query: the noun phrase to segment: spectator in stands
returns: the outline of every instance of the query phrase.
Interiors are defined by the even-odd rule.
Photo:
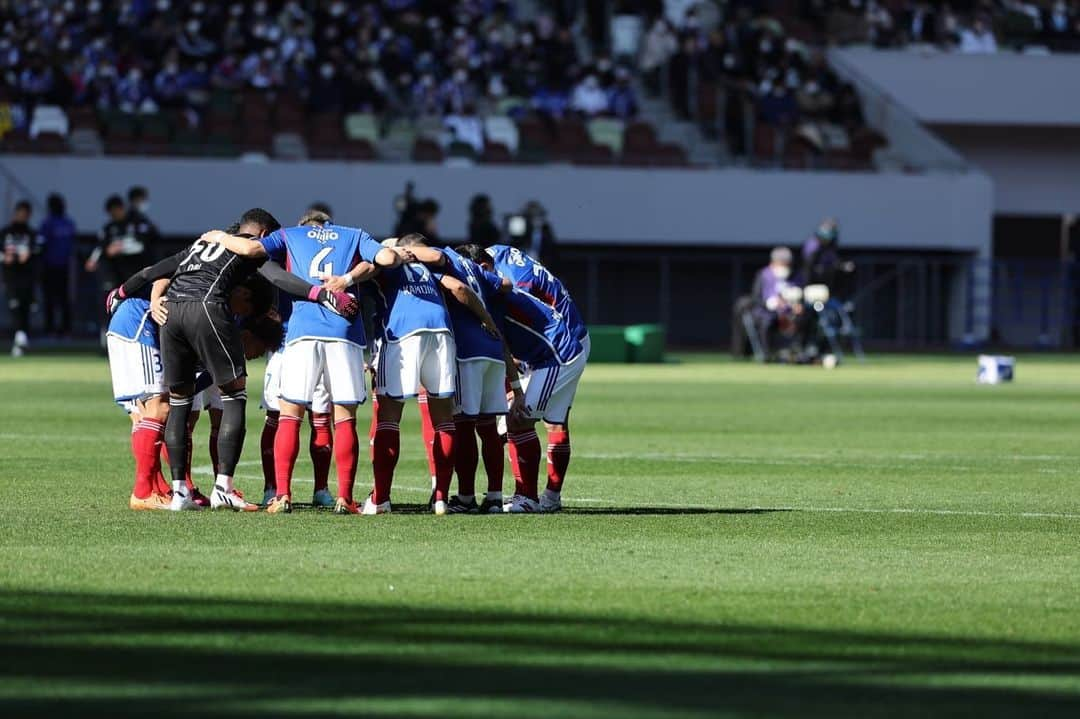
[[[608,109],[608,96],[600,85],[599,80],[595,74],[588,74],[575,86],[570,103],[573,110],[587,117],[593,117],[605,113]]]
[[[646,88],[651,95],[656,96],[661,92],[661,71],[667,64],[678,48],[678,40],[667,21],[660,15],[653,22],[644,38],[639,61],[639,68],[642,72]]]
[[[135,66],[130,68],[125,76],[116,84],[116,93],[119,109],[123,112],[130,114],[141,113],[150,114],[156,112],[158,108],[151,94],[148,84],[143,77],[142,71],[139,67]]]
[[[451,114],[445,117],[444,126],[447,130],[447,145],[450,146],[459,143],[467,146],[478,156],[484,153],[484,136],[483,125],[480,119],[476,114],[475,107],[468,103],[460,114]]]
[[[691,69],[697,59],[697,42],[693,36],[685,36],[678,50],[670,59],[668,66],[668,80],[669,92],[672,106],[678,118],[682,120],[687,120],[691,118],[690,97],[690,90],[689,86]]]
[[[494,221],[494,210],[489,196],[485,194],[476,194],[469,203],[468,243],[477,244],[485,248],[499,243],[502,235]]]
[[[73,221],[66,213],[66,203],[63,196],[53,193],[47,199],[48,215],[38,231],[43,243],[42,268],[46,281],[42,282],[45,316],[45,331],[50,334],[70,335],[72,324],[72,305],[70,293],[72,281],[72,267],[76,229]]]
[[[938,38],[937,15],[930,3],[925,0],[918,0],[902,12],[899,23],[901,36],[904,41],[916,44],[935,44]]]
[[[22,356],[29,344],[29,319],[34,296],[36,270],[35,263],[41,248],[41,237],[29,225],[33,208],[27,200],[20,200],[15,206],[10,225],[0,229],[0,239],[2,243],[3,281],[6,289],[8,306],[12,317],[13,341],[11,354],[16,357]]]
[[[758,100],[758,119],[764,124],[777,129],[789,128],[796,123],[799,117],[799,108],[795,97],[788,88],[786,83],[778,79],[774,81],[767,81],[762,84]]]
[[[622,120],[629,120],[637,116],[639,109],[636,94],[631,83],[630,71],[623,67],[618,67],[615,72],[616,81],[608,92],[608,112],[613,116]]]
[[[970,54],[990,54],[998,52],[996,39],[986,20],[980,17],[975,19],[971,28],[962,30],[960,34],[960,52]]]

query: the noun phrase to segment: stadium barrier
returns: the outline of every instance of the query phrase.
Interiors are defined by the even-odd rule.
[[[656,324],[642,324],[629,326],[607,325],[590,326],[590,337],[591,345],[590,362],[599,363],[660,363],[664,361],[666,342],[666,330],[664,326]]]

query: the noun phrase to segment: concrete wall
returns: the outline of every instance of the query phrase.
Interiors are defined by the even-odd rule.
[[[999,214],[1026,215],[1056,215],[1080,213],[1080,128],[995,127],[950,125],[933,127],[935,131],[969,161],[987,173],[993,179],[995,212]]]
[[[834,52],[909,109],[922,121],[934,124],[1071,126],[1080,126],[1080,55],[1066,54],[1035,56],[1004,52],[993,55],[964,55],[910,50],[898,51],[883,51],[864,48],[848,48]]]
[[[70,209],[80,228],[97,228],[104,220],[102,205],[106,195],[138,182],[149,187],[152,195],[152,216],[165,233],[194,235],[210,227],[226,226],[249,206],[265,206],[285,221],[294,221],[310,200],[329,201],[342,223],[359,224],[378,236],[390,231],[393,219],[392,201],[409,179],[416,181],[418,195],[436,197],[443,206],[439,227],[446,238],[462,238],[465,233],[468,201],[475,192],[490,193],[498,212],[512,211],[533,198],[543,201],[562,241],[618,244],[763,245],[800,242],[826,214],[841,219],[844,244],[850,247],[940,249],[989,254],[991,238],[992,189],[986,177],[978,173],[890,174],[781,172],[732,169],[723,171],[595,169],[560,167],[472,167],[330,163],[243,163],[238,161],[7,156],[0,159],[0,187],[9,178],[0,199],[9,202],[27,191],[41,200],[52,190],[66,194]]]

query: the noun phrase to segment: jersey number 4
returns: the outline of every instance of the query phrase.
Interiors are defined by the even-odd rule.
[[[324,280],[333,277],[333,262],[322,263],[333,250],[333,248],[327,247],[319,251],[313,258],[309,267],[309,274],[311,278]]]

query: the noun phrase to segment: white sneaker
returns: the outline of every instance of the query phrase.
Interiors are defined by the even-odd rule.
[[[540,502],[541,510],[546,513],[560,512],[562,508],[561,497],[561,493],[553,492],[546,489],[540,497]]]
[[[391,504],[389,500],[383,502],[376,505],[373,501],[370,495],[365,500],[361,513],[361,514],[367,516],[373,516],[379,514],[386,514],[391,513],[392,509]]]
[[[447,514],[447,503],[442,500],[437,500],[431,504],[433,514],[438,516],[442,516]]]
[[[203,509],[200,505],[196,503],[189,492],[178,492],[174,491],[170,503],[169,510],[176,512],[181,511],[197,511]]]
[[[258,505],[246,501],[241,493],[235,489],[227,491],[216,485],[215,486],[210,498],[210,503],[211,509],[227,508],[236,511],[242,511],[251,512],[258,511]]]
[[[523,495],[515,494],[508,502],[503,505],[503,513],[538,513],[543,511],[539,502]]]

